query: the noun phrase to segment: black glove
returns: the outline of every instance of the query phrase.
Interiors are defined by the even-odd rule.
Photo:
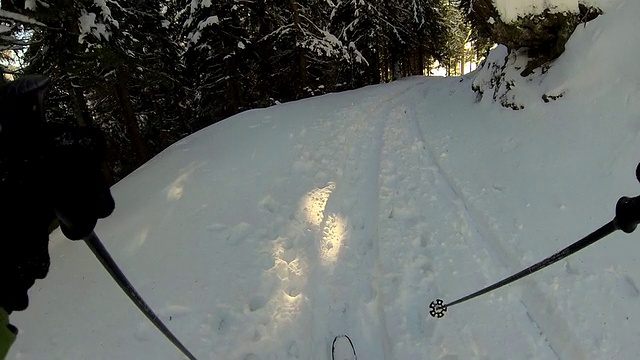
[[[30,76],[0,87],[0,231],[4,232],[0,241],[0,306],[8,312],[23,310],[28,306],[27,291],[37,279],[45,278],[49,268],[48,239],[49,227],[57,214],[62,218],[63,230],[69,238],[78,239],[90,234],[98,218],[108,216],[114,208],[113,200],[100,169],[104,154],[104,142],[97,131],[45,124],[43,114],[43,95],[49,79],[41,76]]]
[[[51,182],[51,200],[55,212],[60,221],[61,229],[65,236],[72,240],[78,240],[84,238],[92,232],[98,219],[107,217],[114,209],[115,204],[102,172],[101,166],[104,160],[106,149],[105,141],[100,132],[94,129],[86,128],[73,128],[61,126],[48,126],[47,131],[47,137],[51,140],[48,164]]]
[[[0,230],[4,232],[0,244],[0,271],[2,291],[0,293],[0,306],[9,313],[15,310],[23,310],[28,304],[27,290],[31,287],[36,279],[44,278],[49,268],[48,239],[48,225],[54,218],[54,213],[47,200],[44,146],[39,96],[48,81],[45,77],[27,79],[5,85],[0,90]]]

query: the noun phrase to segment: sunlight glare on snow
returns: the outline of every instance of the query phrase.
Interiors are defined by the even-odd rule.
[[[131,242],[125,246],[125,253],[129,255],[130,256],[137,252],[142,246],[146,241],[148,236],[149,231],[149,227],[145,227],[141,229],[141,231],[136,235],[138,236],[133,237]]]
[[[275,274],[280,281],[279,286],[280,295],[272,297],[271,318],[278,328],[285,324],[293,322],[295,316],[301,312],[300,308],[301,302],[304,297],[300,290],[307,283],[308,262],[305,258],[298,255],[294,248],[292,238],[280,237],[274,241],[273,253],[274,265],[269,271]]]
[[[167,192],[167,198],[170,200],[179,200],[183,196],[184,190],[184,185],[185,181],[190,177],[191,171],[181,175],[172,183]]]
[[[346,221],[336,214],[332,214],[326,218],[326,222],[323,231],[323,236],[320,248],[320,255],[323,263],[332,263],[336,261],[346,232]],[[308,221],[315,226],[320,226],[325,219],[325,208],[328,200],[335,188],[335,183],[330,182],[324,187],[315,189],[307,193],[303,198],[301,204],[302,209]]]
[[[204,166],[205,162],[200,162],[198,163],[192,162],[187,168],[186,170],[183,170],[181,175],[168,187],[167,192],[167,200],[177,200],[181,199],[184,193],[184,186],[186,182],[191,176],[196,169]]]
[[[323,233],[323,237],[320,252],[321,258],[324,263],[334,263],[337,259],[339,253],[345,238],[347,231],[347,225],[345,220],[337,214],[331,214],[327,219]]]
[[[273,316],[274,321],[276,321],[278,325],[282,325],[293,322],[296,315],[300,314],[301,310],[300,309],[301,301],[304,297],[300,294],[292,296],[283,291],[277,299]]]
[[[330,182],[324,187],[315,189],[307,193],[305,197],[302,200],[302,205],[303,211],[306,216],[308,221],[318,227],[322,222],[324,218],[324,210],[329,197],[335,188],[335,183]]]

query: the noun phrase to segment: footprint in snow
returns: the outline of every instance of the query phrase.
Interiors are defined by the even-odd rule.
[[[294,339],[290,345],[287,352],[288,358],[289,359],[291,360],[300,358],[300,351],[296,341]]]
[[[254,312],[257,311],[261,309],[265,306],[267,302],[267,298],[266,297],[261,295],[258,295],[251,298],[248,304],[248,308],[250,312]]]
[[[214,331],[221,335],[228,333],[232,328],[237,321],[237,314],[232,309],[225,307],[216,307],[212,314],[207,315],[206,325],[210,327]]]
[[[273,213],[277,212],[279,208],[279,204],[271,195],[267,195],[266,197],[262,199],[258,205],[259,209],[266,212]]]
[[[251,227],[249,223],[242,222],[232,227],[226,239],[227,244],[231,245],[235,245],[246,239],[248,237]]]
[[[636,298],[640,297],[640,291],[637,286],[634,280],[628,275],[623,275],[618,277],[618,282],[617,280],[618,287],[624,294],[632,298]]]

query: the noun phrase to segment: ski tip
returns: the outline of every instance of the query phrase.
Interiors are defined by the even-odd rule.
[[[352,341],[347,334],[342,334],[335,337],[332,343],[332,360],[357,360],[355,348]]]
[[[352,340],[350,339],[348,335],[344,334],[340,334],[336,336],[335,335],[333,342],[335,344],[337,340],[341,338],[345,338],[348,342],[352,344]]]

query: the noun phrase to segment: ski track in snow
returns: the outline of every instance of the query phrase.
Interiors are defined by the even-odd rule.
[[[425,150],[424,140],[417,133],[414,103],[419,101],[418,94],[414,97],[405,97],[404,102],[395,106],[393,120],[386,129],[382,163],[380,196],[384,204],[379,215],[380,227],[385,241],[381,242],[385,256],[381,258],[384,293],[389,301],[384,312],[391,331],[400,339],[396,344],[389,359],[406,359],[433,358],[453,360],[458,358],[458,354],[440,345],[442,338],[436,338],[436,329],[438,322],[430,317],[428,305],[439,293],[437,275],[439,262],[452,260],[441,255],[440,248],[450,246],[448,239],[458,237],[457,230],[437,232],[432,229],[443,228],[437,225],[442,221],[455,223],[451,209],[444,209],[438,204],[446,200],[446,188],[437,167],[431,161]],[[471,349],[477,344],[465,344]],[[459,354],[465,359],[467,354]],[[432,206],[425,207],[425,202]]]
[[[510,272],[518,262],[494,238],[487,225],[439,164],[426,142],[420,127],[416,106],[424,97],[418,82],[404,87],[389,95],[375,92],[361,103],[339,109],[341,124],[319,122],[315,125],[321,134],[326,125],[333,131],[326,139],[315,139],[322,145],[309,144],[309,138],[297,146],[291,170],[296,176],[318,185],[303,196],[299,204],[293,205],[289,216],[284,216],[287,207],[268,197],[259,205],[277,218],[267,232],[272,239],[274,266],[267,273],[263,293],[253,296],[248,303],[249,316],[258,316],[258,328],[245,330],[239,337],[250,344],[235,350],[234,359],[328,359],[333,336],[346,333],[352,338],[360,358],[369,360],[434,358],[444,360],[485,358],[491,353],[481,345],[488,341],[455,317],[454,313],[465,313],[461,304],[444,320],[435,320],[429,316],[429,302],[442,295],[436,273],[475,273],[480,267],[482,275],[474,274],[453,289],[467,288],[471,291],[493,280],[491,270],[497,262]],[[521,314],[514,330],[530,350],[529,358],[585,358],[566,325],[533,284],[535,290],[526,290],[522,298],[513,302]],[[268,349],[273,337],[288,338],[279,340],[280,347]],[[450,320],[456,325],[438,332],[439,325]],[[478,311],[489,313],[495,305],[486,305]],[[313,129],[304,129],[305,134],[315,133]],[[541,346],[551,347],[549,351],[540,351]],[[311,148],[322,149],[317,153],[310,153]],[[442,223],[453,224],[443,228]]]
[[[518,257],[500,243],[500,238],[484,215],[474,207],[473,202],[464,195],[460,187],[440,164],[432,149],[429,145],[420,126],[416,113],[411,111],[412,124],[421,143],[426,145],[422,148],[427,154],[427,167],[436,166],[438,174],[449,188],[447,194],[458,207],[458,211],[463,220],[469,227],[468,232],[478,236],[468,236],[468,238],[481,243],[469,246],[490,249],[494,258],[507,270],[508,275],[521,270],[526,266],[519,263]],[[519,281],[527,285],[521,287],[523,292],[521,302],[531,323],[540,329],[541,333],[545,338],[554,354],[559,358],[584,359],[588,358],[587,354],[580,346],[558,308],[544,293],[533,278],[527,278]],[[495,278],[490,283],[503,279]],[[458,304],[453,311],[457,311]],[[471,292],[479,289],[470,289]]]
[[[348,333],[355,343],[361,358],[374,360],[391,358],[390,343],[383,306],[384,296],[380,290],[379,279],[384,276],[380,272],[381,255],[378,228],[379,200],[379,179],[384,129],[393,116],[391,112],[397,99],[417,85],[413,85],[381,100],[377,98],[370,104],[361,104],[349,110],[346,119],[353,118],[347,129],[339,129],[334,137],[340,143],[327,149],[345,148],[342,159],[338,160],[335,188],[327,200],[321,227],[320,253],[335,251],[334,255],[344,258],[334,265],[316,266],[310,275],[312,283],[319,284],[309,292],[316,301],[311,301],[313,329],[312,355],[321,359],[330,358],[328,351],[332,338],[342,333]],[[317,263],[330,263],[333,259],[321,257]],[[358,141],[344,137],[344,133],[354,136]],[[351,194],[357,194],[354,199]]]
[[[376,360],[435,357],[439,359],[484,358],[489,352],[481,347],[485,341],[463,323],[460,345],[452,347],[446,333],[438,333],[439,322],[428,315],[428,303],[441,295],[436,274],[443,272],[473,272],[474,264],[482,270],[482,278],[473,277],[470,290],[488,283],[495,274],[485,270],[499,263],[508,272],[516,268],[517,259],[501,246],[487,224],[444,171],[426,142],[419,123],[416,106],[424,96],[419,90],[421,82],[398,90],[391,95],[373,94],[361,103],[339,109],[341,124],[317,123],[317,127],[331,126],[333,131],[329,137],[319,140],[322,146],[299,145],[296,150],[300,155],[293,161],[292,170],[299,177],[320,185],[306,193],[287,219],[283,218],[272,227],[275,266],[272,271],[270,294],[255,296],[257,308],[275,314],[250,336],[256,345],[276,334],[283,336],[282,324],[307,323],[309,333],[302,337],[294,329],[289,335],[291,339],[284,348],[272,350],[277,358],[294,359],[325,359],[330,357],[330,343],[335,336],[346,332],[352,338],[361,358]],[[521,318],[515,331],[520,332],[535,358],[585,358],[566,325],[533,284],[533,290],[525,290],[521,300],[516,299],[514,306],[520,307]],[[270,357],[256,347],[254,351],[238,353],[240,360],[250,355],[258,359]],[[267,199],[261,205],[274,212],[278,206]],[[536,353],[546,341],[551,350],[540,355]],[[442,222],[452,224],[447,231],[442,229]],[[314,154],[307,151],[313,147],[322,150]],[[453,260],[472,264],[463,267]]]
[[[251,316],[259,317],[248,322],[262,325],[237,335],[247,340],[248,344],[234,351],[233,359],[330,359],[331,342],[336,335],[348,334],[354,342],[360,359],[392,359],[384,309],[384,299],[379,282],[385,275],[381,273],[381,260],[378,230],[379,214],[379,182],[383,137],[387,124],[395,115],[395,101],[421,83],[410,82],[400,86],[391,95],[374,90],[372,95],[357,104],[346,104],[330,124],[319,120],[312,128],[302,130],[305,140],[296,146],[297,158],[292,160],[291,172],[298,181],[317,185],[311,189],[291,189],[291,191],[306,191],[299,204],[292,204],[290,214],[286,216],[288,207],[270,198],[264,199],[260,205],[262,209],[271,213],[275,219],[267,231],[272,240],[273,266],[264,278],[266,294],[253,296],[258,307],[249,305]],[[283,348],[268,348],[271,337],[280,337],[279,343],[287,343]],[[309,140],[309,135],[326,133],[326,128],[332,130],[327,138]],[[288,187],[289,182],[273,184],[277,188]],[[216,352],[222,355],[225,350],[218,348]],[[320,142],[322,146],[315,146],[314,141]],[[320,149],[316,154],[309,149]]]
[[[588,354],[552,299],[544,293],[534,278],[526,278],[506,291],[499,290],[451,308],[443,320],[430,318],[428,303],[440,297],[448,302],[492,283],[525,267],[487,215],[478,209],[456,178],[447,172],[446,163],[436,155],[438,147],[426,141],[430,125],[456,115],[431,110],[433,99],[424,91],[434,89],[434,79],[411,79],[360,91],[355,104],[349,93],[337,95],[329,102],[299,102],[290,106],[309,118],[277,125],[271,119],[280,109],[274,108],[260,125],[250,125],[276,139],[282,159],[277,168],[240,174],[265,178],[254,193],[244,209],[212,216],[204,205],[190,216],[204,219],[190,247],[209,253],[206,262],[191,264],[192,270],[173,282],[187,287],[181,293],[181,304],[156,300],[160,316],[181,334],[192,334],[185,342],[198,358],[241,360],[323,360],[331,358],[331,342],[336,335],[349,334],[361,360],[435,359],[439,360],[488,359],[588,359]],[[120,335],[135,342],[150,358],[174,349],[141,317],[137,329]],[[204,166],[188,167],[165,193],[180,198],[188,176],[201,176]],[[199,307],[189,300],[209,291],[215,294],[210,304]],[[55,358],[83,358],[87,354],[63,347]],[[621,282],[630,296],[637,297],[638,290],[629,276]],[[171,253],[174,264],[187,264],[192,253]],[[243,147],[245,157],[261,161],[259,148]],[[194,274],[207,274],[215,268],[217,283],[204,277],[193,279]],[[142,291],[153,299],[161,299],[151,285]],[[118,358],[120,349],[113,349],[101,358]],[[142,243],[135,243],[122,251],[133,252]],[[228,192],[253,191],[240,185]],[[51,337],[52,345],[62,341],[62,337]],[[91,315],[91,306],[84,309],[83,317]],[[211,242],[223,240],[223,245],[211,247]],[[100,291],[92,295],[103,300],[105,295]],[[216,219],[216,223],[207,223],[206,216]],[[197,322],[186,321],[200,313]],[[108,292],[114,299],[123,294]],[[203,189],[192,189],[199,197]]]

